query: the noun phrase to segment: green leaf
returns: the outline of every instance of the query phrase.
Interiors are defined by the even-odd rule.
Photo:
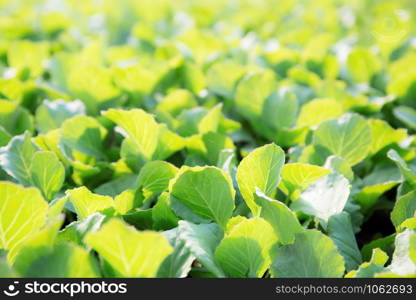
[[[60,100],[50,101],[46,100],[37,108],[35,117],[36,127],[39,132],[44,133],[49,131],[60,127],[64,121],[73,117],[77,115],[81,115],[85,114],[85,107],[83,103],[79,100],[75,100],[70,102],[58,99]]]
[[[135,190],[131,189],[124,191],[118,195],[114,198],[114,208],[116,212],[122,215],[127,213],[132,210],[140,206],[141,199],[137,197],[136,196]]]
[[[106,108],[113,104],[117,103],[117,98],[120,93],[119,89],[114,86],[111,72],[109,69],[99,66],[83,63],[70,68],[67,75],[67,87],[73,97],[80,99],[85,103],[88,113],[95,115],[102,109]]]
[[[224,235],[224,231],[216,223],[208,224],[195,224],[185,221],[179,221],[178,232],[178,238],[184,242],[186,248],[190,249],[191,252],[204,267],[218,277],[225,277],[224,273],[217,263],[214,256],[215,249],[217,248]]]
[[[61,215],[53,219],[48,215],[49,219],[44,227],[30,236],[23,242],[18,251],[14,262],[13,267],[20,274],[25,274],[31,266],[39,257],[52,250],[58,234],[60,228],[64,220],[64,216]]]
[[[412,169],[394,149],[392,149],[388,151],[387,155],[397,166],[399,168],[402,175],[402,180],[406,181],[411,187],[416,188],[416,168]]]
[[[108,131],[95,119],[91,117],[82,115],[78,115],[69,119],[68,119],[62,124],[61,131],[61,143],[73,150],[101,159],[105,158],[103,143],[103,141]]]
[[[250,120],[256,119],[261,117],[262,112],[264,103],[267,97],[277,88],[277,84],[275,74],[268,70],[258,72],[247,75],[240,81],[236,89],[235,102],[236,107],[240,114],[246,118]]]
[[[260,217],[262,218],[271,224],[278,238],[278,241],[282,244],[289,244],[294,242],[295,234],[304,230],[300,224],[295,214],[283,203],[268,197],[261,191],[257,189],[256,191],[255,198],[256,203],[261,207]]]
[[[41,191],[45,199],[51,200],[54,196],[61,188],[64,182],[65,178],[65,170],[62,164],[54,153],[49,151],[39,151],[41,152],[36,152],[33,156],[31,165],[30,169],[31,175],[31,180],[34,186],[38,187]]]
[[[350,181],[354,180],[354,174],[350,165],[343,159],[337,156],[333,155],[332,155],[328,157],[327,158],[325,162],[324,167],[330,169],[332,172],[336,172],[342,175]]]
[[[33,131],[33,119],[31,115],[28,110],[23,107],[18,105],[18,103],[4,100],[0,100],[0,126],[4,128],[7,132],[14,135],[18,135],[22,134],[27,130],[31,132]]]
[[[348,278],[370,278],[374,277],[377,273],[385,272],[387,270],[384,266],[388,259],[389,258],[387,254],[378,248],[374,248],[372,252],[372,256],[371,257],[370,262],[366,262],[360,265],[358,269],[350,272],[344,277]]]
[[[17,69],[20,71],[27,69],[30,71],[30,77],[36,77],[41,75],[44,69],[44,62],[48,59],[49,55],[49,47],[48,43],[44,42],[33,42],[29,40],[21,40],[17,41],[14,41],[7,54],[8,65]]]
[[[386,165],[377,165],[371,173],[363,179],[362,184],[364,185],[360,191],[355,195],[356,202],[360,205],[363,212],[367,212],[374,206],[381,195],[394,187],[400,183],[401,181],[399,170],[393,165],[388,164]]]
[[[156,160],[160,160],[165,159],[169,157],[176,152],[184,148],[185,146],[185,139],[175,133],[171,131],[167,128],[166,124],[159,124],[159,132],[158,143],[155,151],[153,154],[152,159]]]
[[[363,117],[353,114],[346,114],[338,119],[328,120],[319,125],[314,134],[314,138],[313,142],[315,146],[323,148],[331,154],[334,154],[344,159],[352,166],[366,158],[371,148],[372,142],[371,130],[370,127]]]
[[[234,202],[235,192],[230,176],[219,168],[207,166],[208,167],[183,167],[174,179],[170,183],[169,191],[173,197],[182,203],[199,216],[203,218],[207,218],[213,220],[224,228],[226,223],[231,216],[234,208]]]
[[[396,235],[395,244],[395,249],[393,255],[391,264],[388,267],[388,271],[389,271],[397,275],[402,276],[412,275],[416,274],[416,263],[412,260],[410,255],[412,248],[411,242],[414,236],[416,236],[416,231],[407,229],[404,231]]]
[[[160,233],[149,231],[139,232],[132,227],[127,225],[123,221],[114,218],[107,223],[98,231],[94,233],[90,233],[85,237],[84,241],[95,250],[122,276],[129,277],[155,277],[160,266],[163,261],[173,250],[164,236]]]
[[[92,193],[85,186],[73,189],[66,191],[66,194],[73,205],[77,214],[79,219],[83,219],[90,215],[104,210],[109,208],[113,206],[113,199],[108,196],[104,196]]]
[[[157,105],[156,110],[166,112],[175,117],[179,115],[183,110],[192,108],[198,105],[197,103],[192,94],[192,93],[187,90],[183,89],[177,89],[168,93]]]
[[[18,136],[13,137],[7,146],[0,148],[0,165],[7,173],[18,181],[25,186],[31,185],[31,170],[30,170],[34,155],[37,149],[36,148],[31,141],[29,133],[25,131],[25,134]]]
[[[394,116],[402,122],[411,129],[416,130],[416,110],[410,107],[406,106],[401,106],[394,108],[393,112]]]
[[[392,222],[396,228],[400,226],[406,219],[413,217],[416,211],[416,190],[415,190],[411,192],[410,192],[405,195],[398,198],[391,213],[391,218]]]
[[[316,230],[307,230],[296,235],[294,244],[283,246],[277,249],[276,258],[272,264],[271,269],[272,277],[278,278],[281,277],[320,277],[324,278],[331,277],[342,277],[345,271],[343,258],[338,252],[336,246],[330,238]]]
[[[345,212],[341,212],[341,213],[334,215],[329,218],[328,225],[328,235],[334,242],[337,247],[338,251],[344,258],[346,271],[354,270],[356,268],[361,264],[362,260],[361,254],[359,250],[352,226],[351,219],[349,214]]]
[[[176,167],[169,163],[164,161],[152,161],[147,163],[146,163],[140,171],[137,181],[137,187],[142,191],[145,201],[154,195],[156,195],[168,189],[169,181],[174,178],[178,170]]]
[[[12,138],[12,137],[0,124],[0,147],[6,146]]]
[[[83,240],[86,235],[91,232],[95,232],[99,230],[105,219],[105,215],[98,213],[94,213],[82,220],[72,222],[59,232],[58,241],[65,241],[74,243],[83,246]]]
[[[368,121],[371,129],[371,134],[373,138],[372,144],[370,152],[371,154],[375,154],[380,150],[389,145],[394,143],[398,143],[405,139],[407,136],[406,130],[402,129],[398,129],[396,130],[391,127],[388,123],[382,120],[377,119],[373,119]]]
[[[124,191],[126,190],[133,189],[136,187],[137,179],[137,175],[135,174],[126,174],[115,179],[107,182],[101,185],[93,191],[95,192],[95,193],[108,196],[115,197],[120,194]]]
[[[254,195],[256,187],[263,191],[266,196],[273,196],[273,193],[277,187],[280,180],[280,172],[283,166],[285,159],[285,155],[282,149],[274,144],[269,144],[258,148],[253,151],[241,161],[238,167],[236,178],[240,191],[244,199],[254,216],[258,216],[260,211],[258,206],[254,200]]]
[[[157,146],[158,141],[159,127],[153,116],[140,109],[125,110],[117,109],[109,109],[101,114],[115,123],[123,129],[127,138],[139,149],[139,153],[146,159],[150,159],[155,151]]]
[[[333,99],[323,98],[318,98],[320,99],[315,99],[303,105],[300,111],[297,123],[298,126],[307,126],[311,127],[316,126],[329,119],[338,118],[344,113],[344,109],[341,102],[337,101]]]
[[[295,122],[297,118],[298,110],[299,105],[296,97],[294,93],[286,89],[280,89],[279,92],[275,92],[269,95],[266,99],[263,106],[262,115],[262,119],[272,128],[277,130],[283,128],[291,128]]]
[[[220,243],[215,252],[215,257],[218,263],[229,277],[262,277],[265,272],[269,267],[271,262],[270,251],[273,245],[278,241],[272,226],[262,218],[256,217],[251,219],[247,219],[235,225]]]
[[[347,179],[341,175],[337,174],[331,174],[313,183],[303,192],[298,200],[294,201],[291,207],[295,210],[302,211],[307,214],[315,216],[321,221],[323,226],[325,227],[330,217],[343,211],[348,199],[350,192],[350,186]]]
[[[366,83],[370,81],[373,75],[379,71],[381,67],[381,63],[374,53],[368,48],[361,47],[357,47],[350,52],[347,59],[347,65],[349,73],[354,80],[355,81],[361,83]]]
[[[312,183],[317,180],[329,174],[330,170],[325,168],[309,164],[301,163],[288,163],[283,166],[281,172],[282,180],[279,185],[279,188],[286,194],[290,196],[294,200],[298,197],[300,192],[306,188]]]
[[[211,165],[215,165],[219,158],[221,150],[222,151],[225,149],[235,149],[232,139],[225,135],[220,133],[213,132],[209,132],[202,135],[195,135],[187,139],[187,148],[189,152],[196,155],[201,157],[205,160]]]
[[[8,182],[0,182],[0,210],[2,213],[2,218],[0,218],[0,249],[5,249],[9,251],[8,256],[8,260],[11,264],[13,262],[18,249],[25,240],[40,229],[45,222],[48,209],[47,203],[42,197],[40,192],[34,188],[27,188]]]
[[[171,205],[171,201],[169,193],[163,192],[159,197],[155,206],[153,206],[152,210],[153,228],[156,230],[166,230],[171,229],[178,226],[179,218],[175,214],[172,209]]]
[[[23,275],[26,277],[45,277],[49,278],[53,277],[58,278],[93,278],[99,276],[98,266],[92,255],[82,247],[67,243],[60,243],[55,246],[51,252],[44,255],[35,260]]]
[[[237,81],[243,76],[245,72],[245,68],[241,65],[230,60],[225,60],[216,62],[211,66],[207,72],[207,85],[209,89],[223,96],[232,98],[230,97],[233,95],[234,87]]]
[[[166,236],[174,250],[163,262],[160,267],[158,271],[157,277],[166,278],[183,278],[187,276],[195,259],[195,257],[192,253],[189,247],[186,247],[186,241],[181,238],[178,227],[174,229],[169,231],[164,232],[165,237]]]

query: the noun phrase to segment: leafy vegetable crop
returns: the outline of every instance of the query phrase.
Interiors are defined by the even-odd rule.
[[[415,7],[413,0],[285,1],[260,0],[223,1],[219,0],[181,1],[160,0],[87,1],[42,0],[6,1],[0,1],[0,274],[4,277],[397,277],[416,275],[416,65]]]

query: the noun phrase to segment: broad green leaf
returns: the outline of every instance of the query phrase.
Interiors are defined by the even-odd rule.
[[[206,115],[201,119],[197,126],[198,128],[198,133],[205,134],[203,133],[212,132],[217,132],[219,124],[222,114],[221,110],[222,108],[222,104],[220,103],[208,111]]]
[[[53,152],[45,151],[39,151],[33,155],[30,169],[31,175],[31,180],[34,186],[38,187],[41,191],[45,199],[51,200],[54,196],[61,188],[64,182],[65,178],[65,170],[62,164]]]
[[[293,202],[291,208],[298,211],[302,211],[307,214],[315,216],[321,221],[323,226],[325,227],[330,217],[343,211],[348,199],[350,192],[350,186],[348,180],[340,174],[331,174],[313,183],[300,195],[299,199]]]
[[[1,278],[17,278],[18,276],[18,274],[17,273],[7,261],[7,251],[3,251],[1,252],[0,263],[0,274]]]
[[[8,261],[12,263],[14,260],[16,252],[23,242],[33,234],[39,230],[45,222],[48,209],[47,203],[42,197],[40,192],[34,188],[25,188],[10,182],[0,182],[0,211],[2,212],[0,220],[0,248],[8,250]]]
[[[408,183],[411,187],[416,188],[416,168],[411,168],[411,166],[407,164],[399,154],[394,149],[390,149],[387,155],[397,166],[400,170],[403,178],[402,179]]]
[[[261,191],[257,189],[256,191],[255,198],[256,203],[260,206],[260,217],[262,218],[271,224],[278,238],[278,241],[282,244],[288,244],[293,243],[296,233],[304,230],[296,216],[285,204],[276,200],[272,199],[268,197]]]
[[[218,277],[225,277],[224,273],[219,266],[214,256],[215,249],[217,248],[224,235],[223,230],[217,225],[213,223],[211,224],[195,224],[185,221],[179,221],[178,232],[178,239],[184,241],[186,249],[187,247],[190,251],[204,267]]]
[[[131,65],[120,67],[118,66],[113,69],[115,82],[120,88],[140,97],[145,95],[151,92],[155,85],[157,80],[158,75],[150,70],[145,69],[142,65],[138,64]]]
[[[140,204],[136,196],[135,190],[131,189],[129,189],[124,191],[118,195],[114,198],[114,209],[115,209],[117,213],[122,215],[125,214],[139,206],[140,206]]]
[[[68,199],[65,195],[64,197],[54,199],[49,203],[48,216],[50,219],[54,219],[58,217],[62,212],[64,208],[66,203],[67,203]]]
[[[0,99],[0,126],[4,128],[8,134],[17,135],[23,134],[27,130],[31,132],[33,131],[33,118],[27,109],[21,106],[19,106],[17,102],[13,102]]]
[[[191,269],[192,263],[194,262],[195,258],[191,251],[186,245],[186,241],[182,239],[179,233],[179,229],[177,228],[164,232],[164,234],[170,243],[173,248],[173,252],[165,259],[158,270],[157,277],[166,278],[182,278],[186,277]]]
[[[166,190],[167,190],[170,180],[175,177],[178,170],[176,167],[169,163],[164,161],[151,161],[144,165],[139,174],[137,181],[137,187],[140,188],[143,194],[145,201],[151,197]]]
[[[399,170],[393,165],[388,164],[386,165],[379,165],[375,167],[372,173],[365,177],[362,182],[363,186],[361,190],[355,195],[356,202],[360,205],[363,212],[366,212],[374,206],[381,195],[394,187],[399,184],[401,180]]]
[[[130,189],[134,189],[136,187],[137,179],[137,175],[135,174],[127,174],[119,177],[113,180],[107,182],[101,185],[93,191],[95,192],[95,193],[108,196],[115,197],[125,191]]]
[[[344,112],[343,108],[342,103],[333,99],[323,98],[319,98],[311,101],[302,106],[298,117],[297,126],[309,126],[311,127],[316,126],[326,120],[340,117]]]
[[[214,92],[226,97],[231,97],[233,94],[235,85],[237,81],[243,76],[245,72],[245,68],[241,65],[230,60],[225,60],[223,61],[219,61],[215,63],[211,66],[207,72],[207,87]]]
[[[299,196],[300,192],[306,188],[312,183],[317,180],[329,174],[330,170],[325,168],[309,164],[301,163],[288,163],[283,166],[281,170],[282,181],[280,182],[279,187],[284,193],[290,196],[294,200]]]
[[[254,218],[245,220],[234,226],[230,232],[226,235],[217,248],[215,252],[215,257],[218,263],[229,277],[262,277],[265,272],[269,267],[271,262],[270,251],[273,246],[278,240],[276,235],[272,227],[268,222],[261,218],[256,217]]]
[[[18,41],[14,41],[7,54],[7,58],[9,66],[13,67],[21,71],[25,69],[29,69],[31,77],[36,77],[41,75],[44,69],[44,62],[48,59],[49,55],[49,48],[48,43],[44,42],[34,42],[27,40],[20,40]]]
[[[328,157],[327,158],[325,162],[324,167],[330,169],[332,172],[336,172],[342,175],[350,181],[354,180],[354,174],[350,165],[343,159],[337,156],[333,155],[332,155]]]
[[[153,228],[156,230],[166,230],[171,229],[178,226],[178,221],[180,220],[175,214],[171,206],[171,201],[169,193],[165,192],[158,197],[157,203],[153,206],[152,210]]]
[[[156,160],[160,160],[165,159],[169,157],[176,152],[184,148],[185,146],[185,139],[173,132],[167,128],[166,124],[159,124],[159,132],[158,143],[154,153],[153,154],[152,159]]]
[[[12,137],[0,124],[0,147],[6,146],[12,138]]]
[[[247,118],[251,120],[261,117],[262,112],[264,103],[267,97],[277,88],[277,84],[274,72],[266,71],[262,71],[247,75],[240,81],[236,89],[235,102],[236,107],[240,114]]]
[[[60,127],[65,120],[73,117],[77,115],[81,115],[85,114],[85,107],[83,103],[79,100],[75,100],[70,102],[58,99],[54,101],[46,100],[37,108],[35,117],[36,127],[39,132],[45,133],[49,131]]]
[[[393,209],[391,213],[391,220],[395,227],[399,227],[406,219],[413,217],[416,211],[416,190],[410,192],[403,196],[397,198],[396,202]]]
[[[402,129],[398,129],[396,130],[391,127],[387,122],[377,119],[373,119],[368,121],[371,129],[371,134],[373,138],[372,144],[370,152],[373,154],[377,153],[380,150],[389,145],[394,143],[398,143],[405,139],[407,136],[406,130]]]
[[[95,119],[91,117],[82,115],[78,115],[64,121],[61,127],[61,141],[63,144],[71,149],[99,159],[104,159],[105,157],[103,141],[108,131]]]
[[[328,120],[319,125],[314,134],[314,138],[313,142],[315,146],[321,147],[325,150],[344,159],[352,166],[363,160],[368,154],[371,149],[372,141],[371,129],[365,119],[355,114],[346,114],[338,119]]]
[[[388,271],[389,271],[399,276],[403,276],[412,275],[416,274],[416,263],[411,259],[410,252],[412,248],[411,241],[416,234],[416,231],[407,229],[404,231],[396,235],[395,244],[395,249],[393,255],[391,264],[388,267]]]
[[[38,231],[27,238],[22,244],[17,253],[13,266],[13,268],[21,274],[24,275],[31,266],[39,257],[52,250],[54,244],[60,228],[64,220],[64,216],[60,214],[60,216],[53,219],[48,216],[49,220],[45,226]]]
[[[191,137],[187,138],[187,144],[186,146],[189,152],[198,156],[206,160],[208,164],[212,165],[216,164],[219,158],[220,152],[226,149],[235,149],[232,139],[225,135],[220,133],[213,132],[209,132],[202,135],[195,135]]]
[[[105,219],[104,215],[99,213],[95,213],[90,215],[84,219],[79,221],[74,221],[69,224],[59,232],[58,239],[60,241],[64,241],[71,242],[83,246],[83,240],[86,235],[91,232],[95,232],[99,230]]]
[[[256,187],[263,191],[266,196],[272,196],[280,181],[280,173],[285,160],[285,156],[283,150],[274,144],[269,144],[258,148],[253,151],[241,161],[238,167],[236,178],[240,191],[246,203],[251,210],[254,216],[258,216],[260,212],[257,204],[255,204],[254,197],[255,189]]]
[[[378,248],[373,249],[373,250],[371,258],[369,262],[362,263],[357,270],[352,271],[348,273],[345,277],[348,278],[370,278],[374,277],[377,273],[385,272],[387,270],[384,266],[388,259],[389,258],[387,254]]]
[[[157,146],[158,141],[159,127],[153,116],[140,109],[125,110],[117,109],[109,109],[101,114],[115,123],[123,129],[128,139],[137,147],[139,152],[143,155],[145,159],[150,159],[155,151]]]
[[[286,89],[282,89],[277,92],[270,94],[266,99],[264,103],[262,113],[262,117],[267,124],[272,128],[276,130],[283,128],[291,128],[295,122],[297,118],[299,105],[296,97],[294,93]]]
[[[117,103],[117,98],[121,91],[113,84],[112,75],[109,69],[99,66],[95,66],[91,64],[80,64],[70,68],[67,76],[67,88],[73,97],[80,99],[85,103],[88,113],[95,115],[102,109],[108,108],[112,104]]]
[[[394,116],[402,122],[411,129],[416,130],[416,110],[410,107],[404,106],[398,106],[400,107],[396,107],[393,111]]]
[[[394,249],[394,242],[396,234],[396,233],[389,235],[381,238],[375,239],[369,243],[363,246],[361,250],[361,253],[364,261],[366,261],[370,260],[372,255],[372,251],[377,248],[379,248],[383,251],[390,255],[393,253]]]
[[[139,232],[132,227],[127,225],[122,221],[118,219],[113,219],[101,227],[99,231],[89,234],[85,237],[84,241],[102,256],[121,276],[130,277],[155,277],[160,266],[163,261],[173,250],[164,236],[160,233],[149,231]]]
[[[336,246],[330,238],[316,230],[308,230],[296,234],[295,241],[293,244],[283,246],[277,249],[276,258],[271,266],[271,271],[272,277],[278,278],[283,277],[319,277],[323,278],[330,277],[342,277],[345,271],[343,258],[338,252]]]
[[[55,246],[51,252],[41,256],[33,262],[26,272],[22,275],[26,277],[45,277],[49,278],[53,277],[58,278],[93,278],[99,276],[98,266],[93,256],[85,249],[79,246],[67,243],[60,243]]]
[[[359,83],[366,83],[370,81],[373,75],[379,71],[381,67],[381,63],[374,53],[368,48],[361,47],[359,48],[357,47],[350,52],[347,59],[347,65],[349,73],[353,80]]]
[[[347,272],[355,269],[361,264],[362,260],[361,254],[359,250],[352,226],[351,219],[348,213],[342,211],[341,213],[334,215],[329,218],[328,225],[328,235],[334,242],[337,247],[339,253],[343,256],[345,263],[345,267]]]
[[[30,137],[29,133],[25,131],[25,134],[18,136],[12,138],[7,146],[0,148],[0,165],[10,176],[14,178],[18,181],[25,186],[31,185],[31,166],[33,159],[33,157],[37,149],[33,144]]]
[[[183,136],[191,136],[197,134],[203,134],[211,131],[213,132],[217,132],[222,118],[222,104],[220,103],[215,106],[209,110],[205,108],[199,106],[182,112],[178,118],[179,124],[177,131]]]
[[[234,206],[234,202],[235,192],[232,181],[230,176],[219,168],[206,166],[208,167],[183,167],[176,176],[170,183],[169,191],[173,197],[182,203],[199,216],[203,218],[207,218],[213,220],[223,227],[231,216]]]
[[[153,219],[152,217],[153,213],[153,209],[151,208],[149,209],[138,209],[131,211],[126,214],[122,216],[122,218],[127,224],[132,225],[138,230],[149,230],[153,228]]]
[[[79,219],[83,219],[90,215],[104,210],[109,208],[113,206],[113,199],[108,196],[104,196],[92,193],[85,186],[73,189],[66,191],[67,196],[73,205],[77,214]]]
[[[163,111],[168,113],[175,117],[179,115],[181,111],[185,109],[189,109],[197,106],[197,103],[192,94],[192,93],[187,90],[183,89],[178,89],[172,91],[157,104],[156,110]]]

